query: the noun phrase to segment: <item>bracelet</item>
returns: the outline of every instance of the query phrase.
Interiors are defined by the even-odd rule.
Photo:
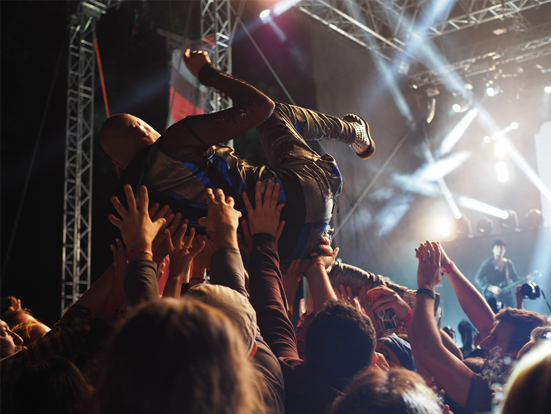
[[[306,274],[306,273],[312,266],[317,265],[321,265],[325,267],[324,263],[320,260],[316,260],[316,261],[311,262],[305,269],[303,273]]]
[[[447,269],[448,270],[442,270],[443,273],[447,274],[451,273],[452,269],[453,271],[454,262],[452,261],[450,261],[449,266]]]
[[[404,323],[409,321],[412,317],[412,311],[411,308],[408,314],[405,318],[402,319],[402,323],[403,321]]]
[[[431,290],[427,288],[421,288],[416,291],[417,295],[421,294],[425,294],[430,297],[430,298],[435,299],[435,293]]]
[[[127,257],[127,261],[131,256],[139,254],[147,254],[151,256],[153,259],[153,252],[146,248],[138,248],[140,249],[135,249],[127,252],[126,259]]]

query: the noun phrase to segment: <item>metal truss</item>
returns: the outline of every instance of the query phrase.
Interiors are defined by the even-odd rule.
[[[518,16],[524,11],[551,2],[551,0],[516,0],[512,1],[480,0],[460,0],[452,3],[443,11],[440,21],[426,24],[428,8],[437,3],[415,0],[302,0],[296,7],[301,11],[338,33],[390,60],[392,52],[398,51],[412,58],[407,46],[410,42],[428,38],[432,38],[473,27],[492,21]]]
[[[201,39],[212,43],[212,48],[211,59],[215,67],[226,73],[231,74],[232,70],[231,40],[232,36],[232,29],[231,20],[232,12],[230,0],[201,0]],[[226,96],[222,95],[212,89],[210,92],[210,112],[215,112],[231,107],[231,100]]]
[[[95,34],[95,24],[108,7],[119,2],[90,0],[78,4],[77,11],[70,16],[70,34],[68,64],[68,79],[65,166],[64,195],[61,306],[62,311],[76,301],[90,286],[91,269],[90,264],[91,252],[92,182],[93,142],[95,52],[94,42]]]
[[[521,0],[507,1],[485,0],[461,0],[457,2],[457,8],[464,13],[453,16],[448,16],[446,20],[432,25],[427,30],[428,37],[434,37],[481,25],[481,24],[497,20],[519,16],[521,12],[532,8],[536,8],[551,1],[551,0]]]
[[[465,78],[469,78],[474,76],[498,71],[502,65],[514,62],[520,63],[546,56],[551,55],[551,23],[544,25],[547,29],[547,35],[542,37],[524,42],[499,51],[493,51],[462,60],[442,67],[417,73],[410,75],[411,82],[416,88],[428,85],[437,85],[445,83],[448,75],[452,72],[457,73]]]

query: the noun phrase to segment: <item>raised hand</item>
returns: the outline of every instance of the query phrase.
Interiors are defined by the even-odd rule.
[[[206,196],[208,207],[208,215],[199,219],[199,224],[205,226],[207,234],[211,240],[215,241],[221,236],[223,236],[229,232],[235,233],[238,226],[241,213],[234,209],[235,202],[232,196],[226,197],[222,189],[216,189],[216,198],[211,188],[206,188]]]
[[[238,241],[240,250],[249,258],[252,248],[252,238],[247,220],[241,220],[241,227],[243,234],[238,234]]]
[[[355,298],[349,286],[340,285],[339,290],[335,289],[335,292],[338,298],[344,302],[345,302],[356,308],[357,310],[361,312],[362,310],[361,306],[357,298]]]
[[[197,266],[203,269],[210,269],[210,263],[211,257],[214,252],[214,246],[212,241],[206,236],[196,234],[194,239],[192,243],[193,249],[198,249],[203,244],[203,249],[199,250],[197,255],[194,259],[194,268],[197,264]]]
[[[164,230],[168,233],[167,238],[170,242],[171,249],[170,258],[170,271],[169,275],[163,296],[174,297],[180,297],[181,287],[183,283],[189,282],[189,275],[192,261],[203,248],[206,245],[204,241],[198,244],[193,243],[195,235],[195,229],[191,228],[188,237],[184,236],[187,230],[187,224],[183,223],[172,239],[168,230]]]
[[[416,256],[419,262],[417,276],[418,284],[419,288],[427,288],[433,291],[438,283],[440,282],[442,276],[440,271],[441,263],[441,252],[438,243],[427,241],[420,244],[419,248],[415,248]]]
[[[397,318],[402,320],[410,314],[411,309],[407,303],[393,290],[383,285],[380,285],[366,292],[367,297],[372,301],[371,308],[373,312],[381,312],[389,309],[393,309]]]
[[[200,71],[203,66],[208,63],[211,63],[210,59],[208,55],[208,52],[204,51],[192,51],[189,48],[184,51],[183,55],[183,59],[189,71],[196,77],[198,77]]]
[[[255,188],[255,208],[253,208],[246,193],[243,193],[243,199],[248,215],[248,222],[251,236],[253,236],[258,233],[267,233],[276,237],[281,234],[285,222],[280,220],[281,211],[285,204],[278,204],[278,198],[280,187],[279,183],[274,184],[274,180],[270,179],[267,184],[264,196],[264,200],[262,200],[261,183],[257,182]]]
[[[165,218],[165,224],[160,228],[158,233],[152,243],[152,250],[155,256],[159,258],[165,258],[171,251],[167,238],[167,234],[174,234],[182,216],[181,213],[173,214],[168,205],[166,205],[161,208],[157,202],[153,207],[150,208],[149,213],[151,220],[154,221],[160,218]],[[165,229],[169,229],[169,233],[166,232]]]
[[[140,186],[140,198],[139,205],[136,204],[136,200],[130,186],[125,184],[124,188],[127,200],[128,210],[126,210],[117,197],[113,197],[111,201],[121,218],[120,219],[111,214],[109,216],[109,221],[114,225],[119,228],[123,239],[129,251],[139,249],[147,249],[151,252],[152,246],[152,242],[165,222],[165,218],[160,218],[154,221],[151,221],[148,210],[148,193],[145,186]]]

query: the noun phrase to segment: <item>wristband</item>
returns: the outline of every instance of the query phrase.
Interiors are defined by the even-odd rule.
[[[435,293],[431,290],[427,288],[421,288],[416,291],[417,295],[421,294],[425,294],[426,295],[433,299],[435,299]]]
[[[127,260],[132,256],[139,254],[147,254],[151,256],[152,259],[153,257],[153,252],[146,248],[138,248],[140,249],[136,249],[129,251],[128,251],[126,256]]]
[[[411,308],[408,314],[405,318],[402,319],[402,323],[403,321],[404,323],[409,321],[412,317],[412,311]]]
[[[453,271],[454,262],[452,261],[450,261],[449,266],[446,270],[442,270],[443,273],[447,274],[451,273],[452,269]]]
[[[305,269],[303,273],[306,274],[306,273],[312,266],[317,265],[321,265],[325,267],[325,266],[321,260],[318,260],[311,262]]]

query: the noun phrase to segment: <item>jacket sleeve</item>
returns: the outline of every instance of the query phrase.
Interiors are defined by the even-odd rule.
[[[299,358],[298,353],[294,328],[288,316],[285,305],[286,301],[279,264],[279,258],[275,238],[270,234],[260,233],[253,236],[253,246],[249,260],[251,302],[257,313],[257,320],[261,333],[274,353],[279,358]]]

